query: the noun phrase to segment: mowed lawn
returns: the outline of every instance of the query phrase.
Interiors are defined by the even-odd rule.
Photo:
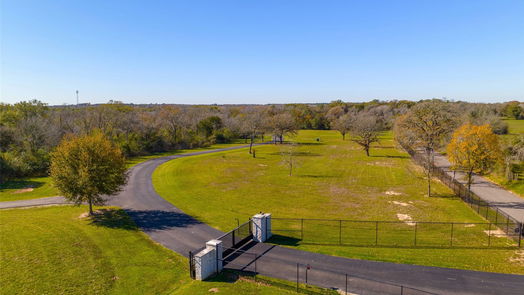
[[[0,210],[0,294],[209,294],[209,289],[215,288],[220,292],[226,294],[290,294],[294,293],[276,287],[254,283],[246,280],[228,281],[220,278],[207,282],[192,281],[189,276],[187,259],[155,243],[137,229],[133,222],[122,210],[115,208],[105,208],[105,214],[98,217],[95,223],[91,219],[79,217],[86,212],[87,207],[58,206],[42,208]]]
[[[369,158],[354,142],[344,141],[336,131],[300,131],[294,141],[301,143],[297,149],[298,166],[289,177],[287,167],[283,166],[281,152],[287,149],[287,145],[269,145],[256,147],[257,158],[253,158],[244,150],[178,159],[162,164],[153,175],[153,183],[158,193],[184,211],[221,230],[226,231],[234,227],[238,219],[244,221],[260,211],[272,213],[274,217],[302,218],[331,218],[338,219],[399,221],[399,214],[407,215],[416,221],[486,222],[459,199],[454,197],[449,189],[436,180],[432,182],[434,197],[426,197],[426,182],[422,170],[412,162],[406,153],[396,148],[390,133],[383,134],[379,144],[374,145]],[[401,229],[409,233],[400,239],[406,239],[406,244],[400,247],[336,246],[320,246],[295,241],[294,247],[301,249],[355,258],[501,272],[524,273],[524,265],[517,261],[520,253],[508,248],[487,249],[471,247],[467,249],[449,249],[437,247],[412,248],[412,229],[408,224]],[[307,237],[317,239],[318,243],[330,238],[337,226],[331,228],[311,225]],[[468,231],[477,233],[471,239],[487,239],[484,229],[479,226]],[[506,238],[495,238],[493,242],[499,246],[505,246],[509,244]],[[435,234],[434,239],[442,238]]]
[[[9,181],[0,185],[0,202],[4,201],[8,201],[32,199],[47,197],[51,197],[61,195],[53,185],[50,177],[35,177],[33,178],[29,178],[18,180]],[[132,157],[127,160],[127,164],[129,168],[135,165],[151,159],[162,157],[199,151],[237,146],[247,144],[242,140],[237,140],[233,143],[225,144],[215,144],[208,147],[192,149],[175,150],[170,152],[158,153],[142,156]]]

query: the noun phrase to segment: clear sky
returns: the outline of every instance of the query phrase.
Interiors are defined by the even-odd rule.
[[[418,99],[435,97],[471,101],[501,101],[513,99],[524,101],[524,1],[435,0],[289,1],[224,1],[150,1],[80,0],[48,1],[1,0],[1,102],[13,103],[20,100],[39,99],[51,104],[75,103],[75,90],[79,89],[81,102],[105,102],[111,99],[135,103],[253,103],[328,102],[332,100],[359,101],[374,99]]]

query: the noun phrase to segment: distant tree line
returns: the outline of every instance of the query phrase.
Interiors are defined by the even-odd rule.
[[[0,104],[0,182],[12,178],[31,176],[47,175],[49,171],[51,153],[65,136],[70,135],[82,136],[96,131],[101,133],[124,153],[128,157],[187,148],[203,147],[215,143],[227,143],[236,140],[241,140],[252,145],[256,139],[263,139],[264,134],[270,134],[275,142],[282,143],[285,136],[295,134],[298,129],[338,130],[344,139],[348,138],[361,146],[368,154],[372,143],[378,141],[378,133],[392,128],[396,119],[405,114],[422,102],[404,101],[381,101],[375,100],[364,103],[347,103],[339,100],[326,104],[246,105],[131,105],[113,101],[99,105],[65,106],[49,106],[37,100],[20,102],[15,104]],[[489,124],[495,133],[503,134],[508,132],[507,125],[501,117],[521,118],[524,116],[522,103],[514,102],[503,104],[475,104],[460,102],[448,102],[462,121],[478,125]]]

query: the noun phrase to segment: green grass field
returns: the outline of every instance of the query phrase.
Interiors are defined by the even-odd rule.
[[[121,210],[114,208],[106,208],[105,214],[97,216],[95,224],[91,219],[79,217],[86,212],[87,207],[56,206],[43,208],[0,210],[0,287],[0,294],[209,294],[209,290],[213,288],[224,294],[295,294],[287,290],[246,280],[231,280],[222,276],[207,282],[192,281],[189,277],[187,259],[153,242],[144,234],[138,230],[130,218]]]
[[[59,192],[52,184],[51,177],[35,177],[33,178],[9,181],[0,185],[0,201],[8,201],[32,199],[47,197],[58,196]],[[243,140],[238,140],[233,143],[227,144],[216,144],[203,148],[178,150],[170,152],[158,153],[150,155],[133,157],[128,159],[127,162],[128,167],[131,167],[142,162],[152,159],[167,156],[192,152],[236,146],[245,144]]]
[[[275,145],[260,146],[256,148],[257,158],[253,158],[244,150],[179,159],[162,164],[153,174],[153,183],[159,194],[187,213],[217,228],[226,231],[236,226],[236,219],[245,220],[260,211],[273,213],[273,217],[306,218],[331,218],[338,219],[399,221],[399,214],[408,215],[412,220],[427,221],[479,222],[485,221],[459,199],[454,197],[449,189],[437,181],[433,182],[434,197],[429,198],[425,195],[426,181],[420,168],[412,163],[407,154],[395,148],[391,134],[382,135],[380,144],[373,146],[370,158],[355,144],[349,141],[343,141],[338,133],[333,131],[301,131],[294,140],[301,143],[297,149],[299,166],[290,177],[287,168],[281,165],[281,151],[287,146]],[[514,249],[446,249],[431,247],[349,247],[312,245],[295,241],[292,246],[301,249],[348,257],[396,262],[501,272],[524,273],[523,265],[513,261],[517,254]],[[310,237],[329,238],[324,226],[311,226]],[[479,240],[488,236],[479,227],[471,230]],[[497,237],[496,243],[506,245],[509,240]]]
[[[504,120],[508,123],[509,130],[509,134],[514,135],[524,134],[524,120],[506,119],[508,120]]]

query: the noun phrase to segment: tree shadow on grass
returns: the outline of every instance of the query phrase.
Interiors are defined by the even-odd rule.
[[[186,227],[195,224],[202,223],[185,214],[174,212],[159,210],[134,210],[112,209],[100,209],[95,216],[91,217],[91,224],[100,226],[130,230],[138,230],[139,228],[145,231],[151,231],[162,230],[179,227]]]
[[[14,180],[12,181],[8,181],[4,183],[0,184],[0,192],[10,189],[16,189],[33,188],[37,188],[42,186],[46,183],[44,182],[38,181],[18,180]]]
[[[416,245],[397,244],[393,243],[389,244],[375,244],[373,240],[368,243],[357,243],[343,242],[342,244],[334,242],[310,242],[302,240],[298,238],[275,234],[266,242],[273,244],[285,246],[291,246],[293,247],[301,245],[322,246],[350,247],[367,248],[388,249],[386,248],[395,249],[430,249],[439,250],[460,249],[483,250],[513,250],[519,247],[515,245],[501,246],[490,246],[490,247],[483,245],[449,245],[447,241],[440,244],[423,244],[420,242]]]
[[[269,240],[268,239],[268,243],[271,243],[280,245],[291,246],[297,246],[300,244],[301,240],[301,239],[277,234],[273,234]]]
[[[338,176],[326,175],[320,175],[304,174],[299,174],[296,176],[306,178],[320,178],[318,179],[325,178],[335,178]]]
[[[130,217],[123,209],[100,209],[96,211],[94,216],[90,217],[92,225],[100,226],[104,227],[131,230],[138,230],[138,228]]]

